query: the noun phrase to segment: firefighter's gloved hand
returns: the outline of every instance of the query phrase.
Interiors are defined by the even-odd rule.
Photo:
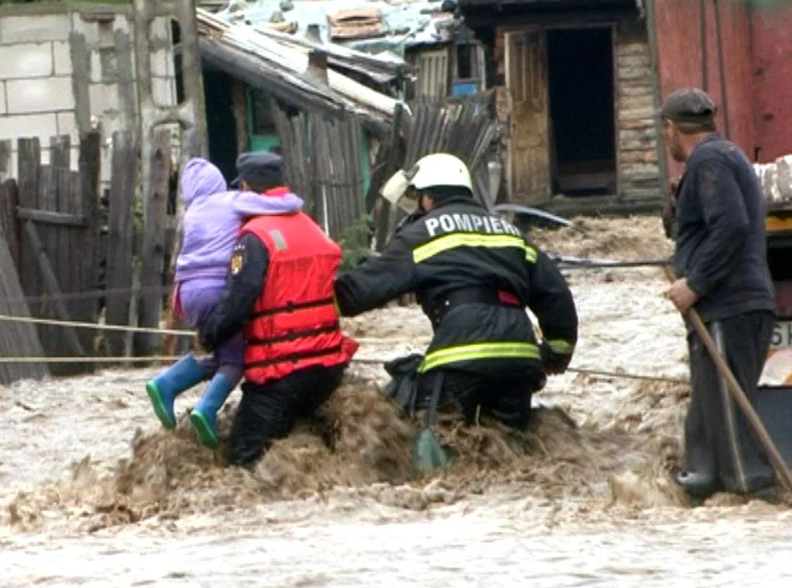
[[[542,342],[540,346],[540,352],[542,361],[544,366],[545,372],[552,375],[561,374],[565,372],[571,360],[571,354],[561,354],[553,352],[552,350],[546,342]]]
[[[361,265],[367,261],[372,258],[380,257],[382,253],[372,251],[362,254],[356,263],[356,267],[357,266]]]

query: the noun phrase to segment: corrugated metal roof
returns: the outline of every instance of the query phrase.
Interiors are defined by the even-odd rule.
[[[376,125],[386,124],[392,115],[397,101],[393,98],[378,92],[332,69],[324,69],[324,79],[317,79],[317,73],[311,70],[307,49],[294,47],[252,27],[229,23],[199,8],[197,12],[199,40],[203,57],[216,67],[228,72],[254,86],[263,89],[278,98],[301,109],[351,112]]]
[[[383,0],[296,0],[292,2],[277,0],[258,0],[257,2],[233,1],[223,10],[217,13],[218,17],[236,23],[246,22],[253,26],[264,26],[268,23],[281,21],[297,23],[296,36],[305,37],[309,25],[318,25],[322,42],[334,41],[359,50],[370,52],[393,51],[402,56],[405,48],[416,45],[441,43],[451,40],[454,26],[460,22],[453,14],[439,12],[444,2],[423,0],[397,0],[390,2]],[[347,11],[357,12],[363,10],[367,12],[378,11],[381,16],[379,27],[370,20],[372,38],[339,39],[331,39],[328,17]],[[282,4],[290,9],[281,9]]]

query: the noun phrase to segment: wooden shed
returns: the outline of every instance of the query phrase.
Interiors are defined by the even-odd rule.
[[[505,163],[508,193],[512,201],[564,210],[634,210],[656,207],[661,189],[657,134],[653,116],[655,107],[649,38],[641,5],[634,0],[460,0],[466,23],[489,48],[490,73],[487,85],[496,89],[499,119],[504,129]]]
[[[657,111],[664,95],[680,87],[700,87],[711,94],[719,106],[718,125],[721,132],[736,143],[756,162],[768,162],[792,151],[792,9],[791,3],[781,0],[459,0],[466,22],[486,48],[487,88],[495,88],[502,129],[508,196],[512,201],[541,206],[563,212],[633,212],[658,209],[665,199],[667,180],[681,174],[681,165],[669,160],[662,145]]]

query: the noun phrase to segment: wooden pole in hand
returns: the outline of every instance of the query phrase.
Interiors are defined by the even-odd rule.
[[[722,356],[704,323],[695,309],[691,308],[686,315],[691,321],[696,331],[714,362],[720,374],[724,379],[730,392],[740,407],[757,436],[761,445],[766,452],[771,463],[779,479],[786,490],[792,493],[792,477],[782,457],[747,396],[736,379],[725,360]],[[670,282],[676,281],[676,277],[673,271],[669,266],[665,266],[665,272]]]

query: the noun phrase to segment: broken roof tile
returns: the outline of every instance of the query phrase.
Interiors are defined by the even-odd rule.
[[[327,16],[331,39],[359,39],[379,37],[386,34],[387,28],[383,22],[380,10],[376,7],[372,6],[342,10]]]

